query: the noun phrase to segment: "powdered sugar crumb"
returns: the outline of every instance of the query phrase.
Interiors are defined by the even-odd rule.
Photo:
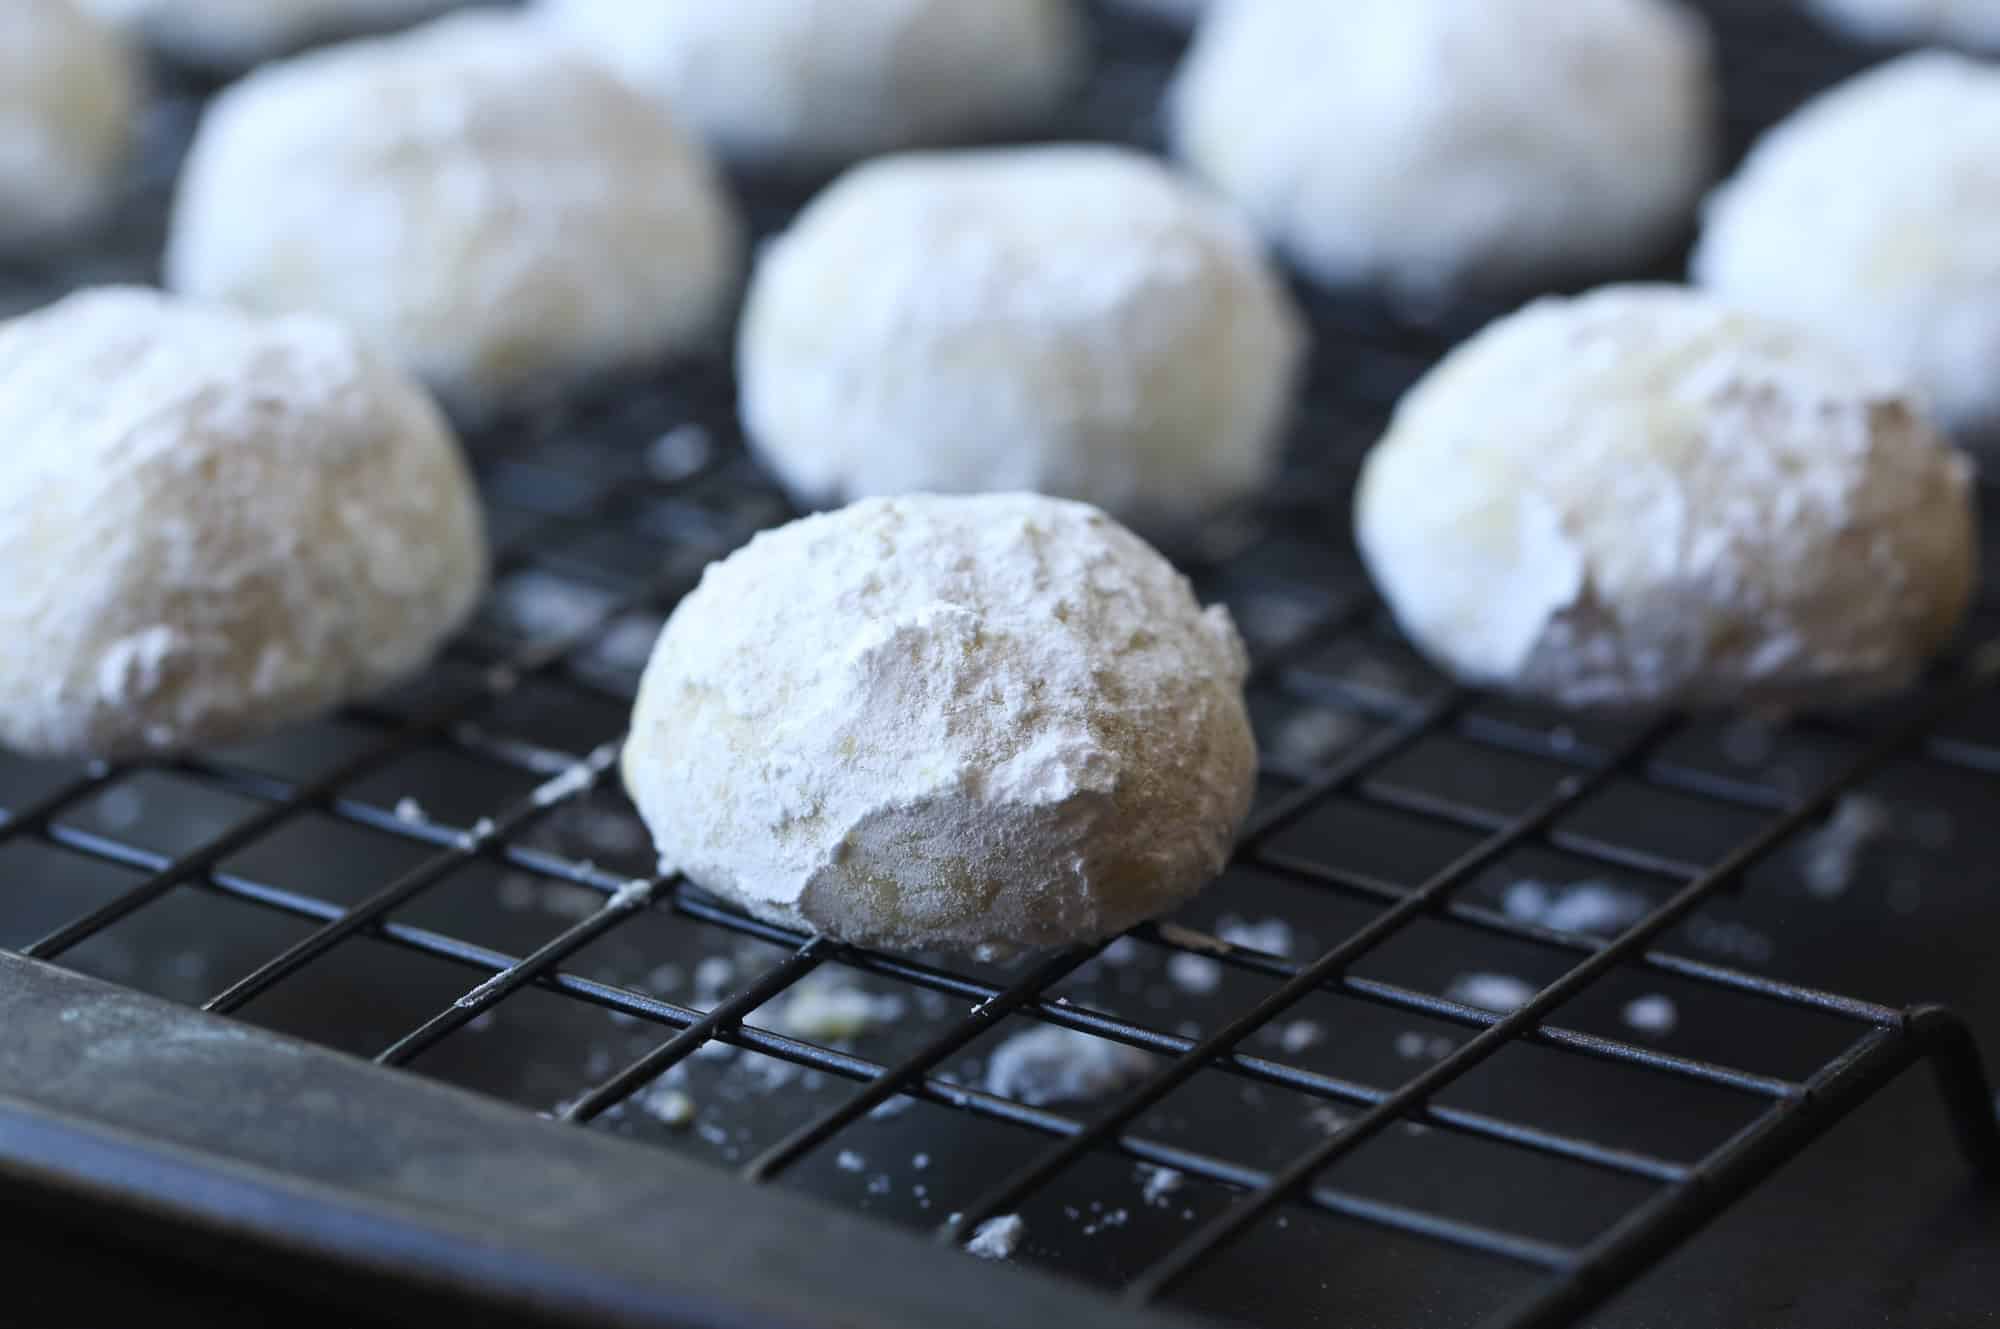
[[[605,907],[612,910],[633,909],[649,903],[657,883],[646,879],[634,879],[619,887],[608,899]]]
[[[1849,793],[1839,800],[1830,819],[1807,837],[1800,849],[1800,870],[1808,892],[1820,899],[1838,898],[1851,886],[1862,855],[1869,846],[1888,836],[1894,824],[1890,806],[1878,797],[1863,793]]]
[[[1049,1024],[1010,1037],[995,1049],[987,1065],[983,1086],[986,1092],[1033,1106],[1094,1100],[1106,1096],[1151,1072],[1157,1061],[1150,1053],[1119,1043]]]
[[[775,1012],[772,1023],[778,1032],[800,1038],[836,1041],[854,1039],[901,1018],[907,1006],[897,995],[869,992],[846,972],[818,969],[790,989]]]
[[[646,457],[648,469],[654,479],[667,483],[680,482],[699,472],[708,462],[714,451],[713,436],[704,426],[692,422],[681,424],[669,429],[648,446]]]
[[[1018,1214],[1009,1214],[988,1219],[981,1223],[965,1248],[968,1253],[981,1258],[993,1260],[1005,1260],[1011,1258],[1025,1234],[1025,1223]]]
[[[1449,1038],[1441,1035],[1430,1035],[1417,1031],[1401,1031],[1396,1036],[1393,1044],[1396,1055],[1408,1060],[1437,1060],[1449,1055],[1455,1046]]]
[[[1337,1133],[1348,1125],[1350,1120],[1346,1115],[1327,1105],[1317,1105],[1306,1113],[1306,1122],[1318,1130],[1329,1135]]]
[[[1648,898],[1636,890],[1597,880],[1588,880],[1557,887],[1535,879],[1523,879],[1510,885],[1503,894],[1502,909],[1510,919],[1556,931],[1605,936],[1614,936],[1645,916],[1651,907]]]
[[[1222,979],[1222,965],[1210,957],[1177,952],[1167,961],[1166,972],[1169,980],[1184,992],[1197,995],[1205,995],[1213,992],[1220,986]]]
[[[1141,1174],[1143,1179],[1142,1198],[1147,1205],[1158,1208],[1170,1208],[1170,1198],[1181,1190],[1185,1179],[1183,1174],[1175,1169],[1152,1165],[1142,1165]]]
[[[1324,1030],[1317,1022],[1307,1019],[1294,1019],[1279,1027],[1277,1035],[1279,1045],[1285,1053],[1295,1055],[1321,1043],[1324,1038]]]
[[[1517,977],[1496,973],[1474,972],[1458,976],[1448,985],[1445,994],[1449,999],[1494,1012],[1510,1012],[1526,1004],[1535,994],[1534,986]]]
[[[1216,935],[1231,945],[1280,957],[1290,957],[1294,943],[1293,929],[1284,919],[1272,917],[1252,922],[1233,915],[1225,915],[1218,921]]]
[[[1626,1004],[1622,1013],[1624,1023],[1643,1033],[1664,1036],[1673,1032],[1678,1023],[1678,1010],[1672,999],[1662,994],[1647,994],[1634,999]]]
[[[678,1089],[656,1087],[639,1095],[639,1104],[644,1111],[663,1124],[676,1129],[685,1128],[694,1121],[696,1113],[695,1103],[689,1095]]]
[[[1688,920],[1686,927],[1689,940],[1698,950],[1753,965],[1761,965],[1769,961],[1775,952],[1775,944],[1769,936],[1748,924],[1733,920],[1717,920],[1698,914]]]
[[[704,957],[696,963],[693,973],[696,1003],[704,1007],[712,1006],[723,996],[734,980],[737,967],[727,956],[711,955]]]
[[[1129,1220],[1130,1215],[1128,1209],[1116,1208],[1105,1212],[1084,1225],[1082,1231],[1084,1236],[1092,1236],[1103,1230],[1124,1227]]]
[[[532,792],[531,801],[535,807],[549,807],[589,788],[598,775],[610,763],[609,755],[599,759],[590,759],[574,764],[558,775],[539,786]]]

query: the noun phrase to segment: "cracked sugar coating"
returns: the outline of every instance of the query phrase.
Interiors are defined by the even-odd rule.
[[[136,64],[114,33],[64,0],[0,0],[0,250],[30,247],[65,238],[67,230],[94,220],[105,211],[130,149],[141,83]]]
[[[1903,686],[1960,622],[1977,573],[1971,466],[1898,395],[1871,387],[1862,369],[1803,330],[1737,312],[1686,288],[1634,286],[1539,302],[1492,325],[1454,352],[1400,402],[1387,435],[1367,459],[1357,500],[1357,535],[1371,572],[1410,637],[1460,678],[1576,707],[1741,706],[1781,709],[1858,699]]]
[[[1273,472],[1295,397],[1307,334],[1290,298],[1247,225],[1151,159],[1122,148],[1071,145],[900,155],[858,167],[821,194],[763,255],[752,282],[738,343],[742,418],[758,454],[808,507],[872,494],[1033,490],[1088,501],[1150,531],[1173,531],[1259,489]]]
[[[219,72],[238,70],[318,41],[404,25],[440,12],[458,0],[79,0],[83,7],[145,41],[148,45],[182,64]]]
[[[1918,388],[1938,421],[1969,444],[2000,441],[2000,209],[2000,67],[1954,54],[1929,51],[1884,64],[1818,97],[1768,133],[1708,205],[1704,230],[1691,267],[1696,281],[1734,303],[1807,324]]]
[[[1253,791],[1255,751],[1242,696],[1247,657],[1225,609],[1201,610],[1186,583],[1161,556],[1095,508],[1032,495],[924,496],[868,500],[765,533],[709,571],[673,614],[645,673],[624,758],[626,784],[656,838],[663,864],[765,919],[875,946],[1001,950],[1100,938],[1181,903],[1221,869]]]
[[[650,0],[542,0],[540,10],[562,34],[671,107],[678,118],[725,159],[755,168],[826,168],[895,149],[1031,127],[1050,116],[1084,72],[1088,52],[1075,0]]]
[[[1989,51],[2000,51],[2000,0],[1808,0],[1808,5],[1837,26],[1864,40],[1905,43],[1948,43]]]
[[[486,573],[481,518],[457,442],[425,394],[331,323],[315,318],[257,319],[128,287],[87,291],[0,328],[0,595],[0,743],[29,753],[122,756],[235,741],[389,685],[418,668],[473,608]]]
[[[651,364],[696,347],[714,331],[735,288],[741,241],[736,213],[702,152],[676,132],[659,107],[595,66],[551,46],[534,26],[506,16],[469,13],[396,37],[353,42],[266,68],[230,88],[209,107],[179,186],[166,258],[169,285],[186,293],[266,312],[310,311],[336,316],[430,383],[450,404],[477,413],[578,379]]]
[[[1314,279],[1335,286],[1377,286],[1419,300],[1466,288],[1513,288],[1560,276],[1608,272],[1655,257],[1675,239],[1711,176],[1719,129],[1716,78],[1709,36],[1699,16],[1676,0],[1233,0],[1205,19],[1168,99],[1169,129],[1178,156],[1250,212],[1279,248]]]

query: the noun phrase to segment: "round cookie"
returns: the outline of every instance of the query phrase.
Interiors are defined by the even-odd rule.
[[[64,0],[0,0],[0,249],[36,248],[98,218],[108,203],[131,147],[141,82],[135,63],[114,33]]]
[[[1032,490],[1090,501],[1148,529],[1175,530],[1257,490],[1272,474],[1297,385],[1307,334],[1290,298],[1246,224],[1150,159],[1122,148],[1071,145],[913,154],[879,160],[850,171],[809,205],[758,262],[741,327],[738,358],[742,417],[754,449],[807,506],[890,492]]]
[[[1573,300],[1546,299],[1494,324],[1452,353],[1399,404],[1387,435],[1367,459],[1356,503],[1357,537],[1371,573],[1411,639],[1462,680],[1573,706],[1786,708],[1844,702],[1902,687],[1956,629],[1977,576],[1971,464],[1928,426],[1906,398],[1872,386],[1859,366],[1801,329],[1733,311],[1696,291],[1661,286],[1608,288]]]
[[[0,325],[0,567],[0,744],[31,753],[115,757],[221,743],[256,734],[391,684],[421,666],[473,608],[486,575],[481,515],[456,441],[426,394],[331,323],[316,318],[258,319],[133,288],[100,288]]]
[[[1242,694],[1247,657],[1225,609],[1201,610],[1187,583],[1156,552],[1093,507],[1019,494],[872,499],[765,533],[709,571],[669,619],[644,676],[623,761],[626,784],[655,837],[664,864],[761,918],[868,945],[1001,951],[1101,938],[1178,905],[1221,869],[1253,792],[1255,752]]]
[[[1332,3],[1325,0],[1232,0],[1204,22],[1168,98],[1169,131],[1177,153],[1197,173],[1245,207],[1294,263],[1325,285],[1382,287],[1393,295],[1425,301],[1469,290],[1511,290],[1562,277],[1606,273],[1654,258],[1678,236],[1712,174],[1718,136],[1718,100],[1710,39],[1701,18],[1675,0],[1402,0],[1391,3]]]
[[[263,312],[315,311],[335,315],[429,382],[451,405],[477,413],[576,380],[653,363],[693,349],[712,335],[735,288],[742,241],[737,216],[702,151],[679,135],[657,105],[583,59],[549,47],[533,26],[502,16],[465,14],[396,37],[358,41],[264,68],[220,95],[199,130],[176,200],[165,265],[173,289]]]
[[[79,0],[84,6],[129,32],[170,59],[190,67],[218,71],[236,71],[316,42],[407,25],[442,11],[461,0]]]
[[[665,4],[609,0],[542,0],[541,10],[557,30],[668,104],[683,123],[731,162],[754,168],[808,169],[835,166],[889,150],[1033,126],[1049,117],[1083,72],[1087,45],[1075,0],[724,0],[678,0]]]
[[[1912,44],[1939,43],[2000,52],[2000,0],[1808,0],[1808,4],[1832,24],[1863,40]]]
[[[1711,199],[1691,269],[1694,280],[1736,304],[1807,324],[1919,388],[1938,421],[1966,442],[2000,436],[2000,181],[2000,68],[1946,52],[1909,54],[1825,92],[1765,135],[1740,169]]]

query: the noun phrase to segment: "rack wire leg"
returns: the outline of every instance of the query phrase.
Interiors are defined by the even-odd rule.
[[[2000,1124],[1993,1087],[1976,1042],[1965,1019],[1952,1010],[1936,1005],[1921,1005],[1906,1012],[1906,1028],[1932,1068],[1960,1147],[1972,1166],[1987,1178],[2000,1179]]]

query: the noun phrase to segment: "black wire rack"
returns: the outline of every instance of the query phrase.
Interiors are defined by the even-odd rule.
[[[1848,852],[1827,839],[1884,773],[1920,768],[1973,815],[2000,780],[2000,649],[2000,607],[1982,602],[1970,634],[1917,695],[1863,714],[1792,725],[1578,719],[1454,688],[1401,646],[1353,555],[1344,520],[1356,464],[1392,401],[1480,312],[1421,320],[1354,301],[1307,295],[1318,331],[1314,386],[1286,474],[1267,505],[1209,530],[1188,564],[1205,596],[1229,601],[1253,646],[1252,703],[1264,751],[1257,808],[1227,877],[1181,917],[1016,968],[862,950],[748,919],[682,881],[651,875],[644,832],[616,789],[615,758],[639,670],[663,615],[707,563],[791,512],[738,446],[727,366],[708,362],[529,413],[473,440],[496,549],[496,589],[480,620],[427,676],[399,693],[261,744],[134,766],[0,762],[0,940],[20,953],[491,1094],[592,1131],[634,1138],[961,1242],[997,1215],[1025,1216],[1020,1255],[1125,1297],[1255,1322],[1293,1323],[1361,1299],[1397,1311],[1364,1252],[1392,1250],[1433,1301],[1467,1259],[1466,1298],[1514,1329],[1575,1323],[1906,1069],[1929,1061],[1968,1159],[2000,1173],[1992,1094],[1967,1028],[1944,1009],[1879,1005],[1772,975],[1771,938],[1731,913],[1764,890],[1797,897],[1800,854]],[[1816,88],[1868,61],[1775,8],[1720,11],[1736,146]],[[1131,1080],[1093,1103],[1030,1103],[981,1081],[979,1065],[1005,1037],[1049,1025],[1151,1056]],[[62,271],[4,274],[7,301],[22,306],[81,282],[150,274],[172,157],[201,99],[163,100],[148,174],[117,235]],[[1106,65],[1078,125],[1095,136],[1147,139],[1175,37],[1107,18]],[[859,1012],[801,1031],[799,991],[830,993]],[[750,202],[763,229],[783,223],[797,192],[762,190]]]

